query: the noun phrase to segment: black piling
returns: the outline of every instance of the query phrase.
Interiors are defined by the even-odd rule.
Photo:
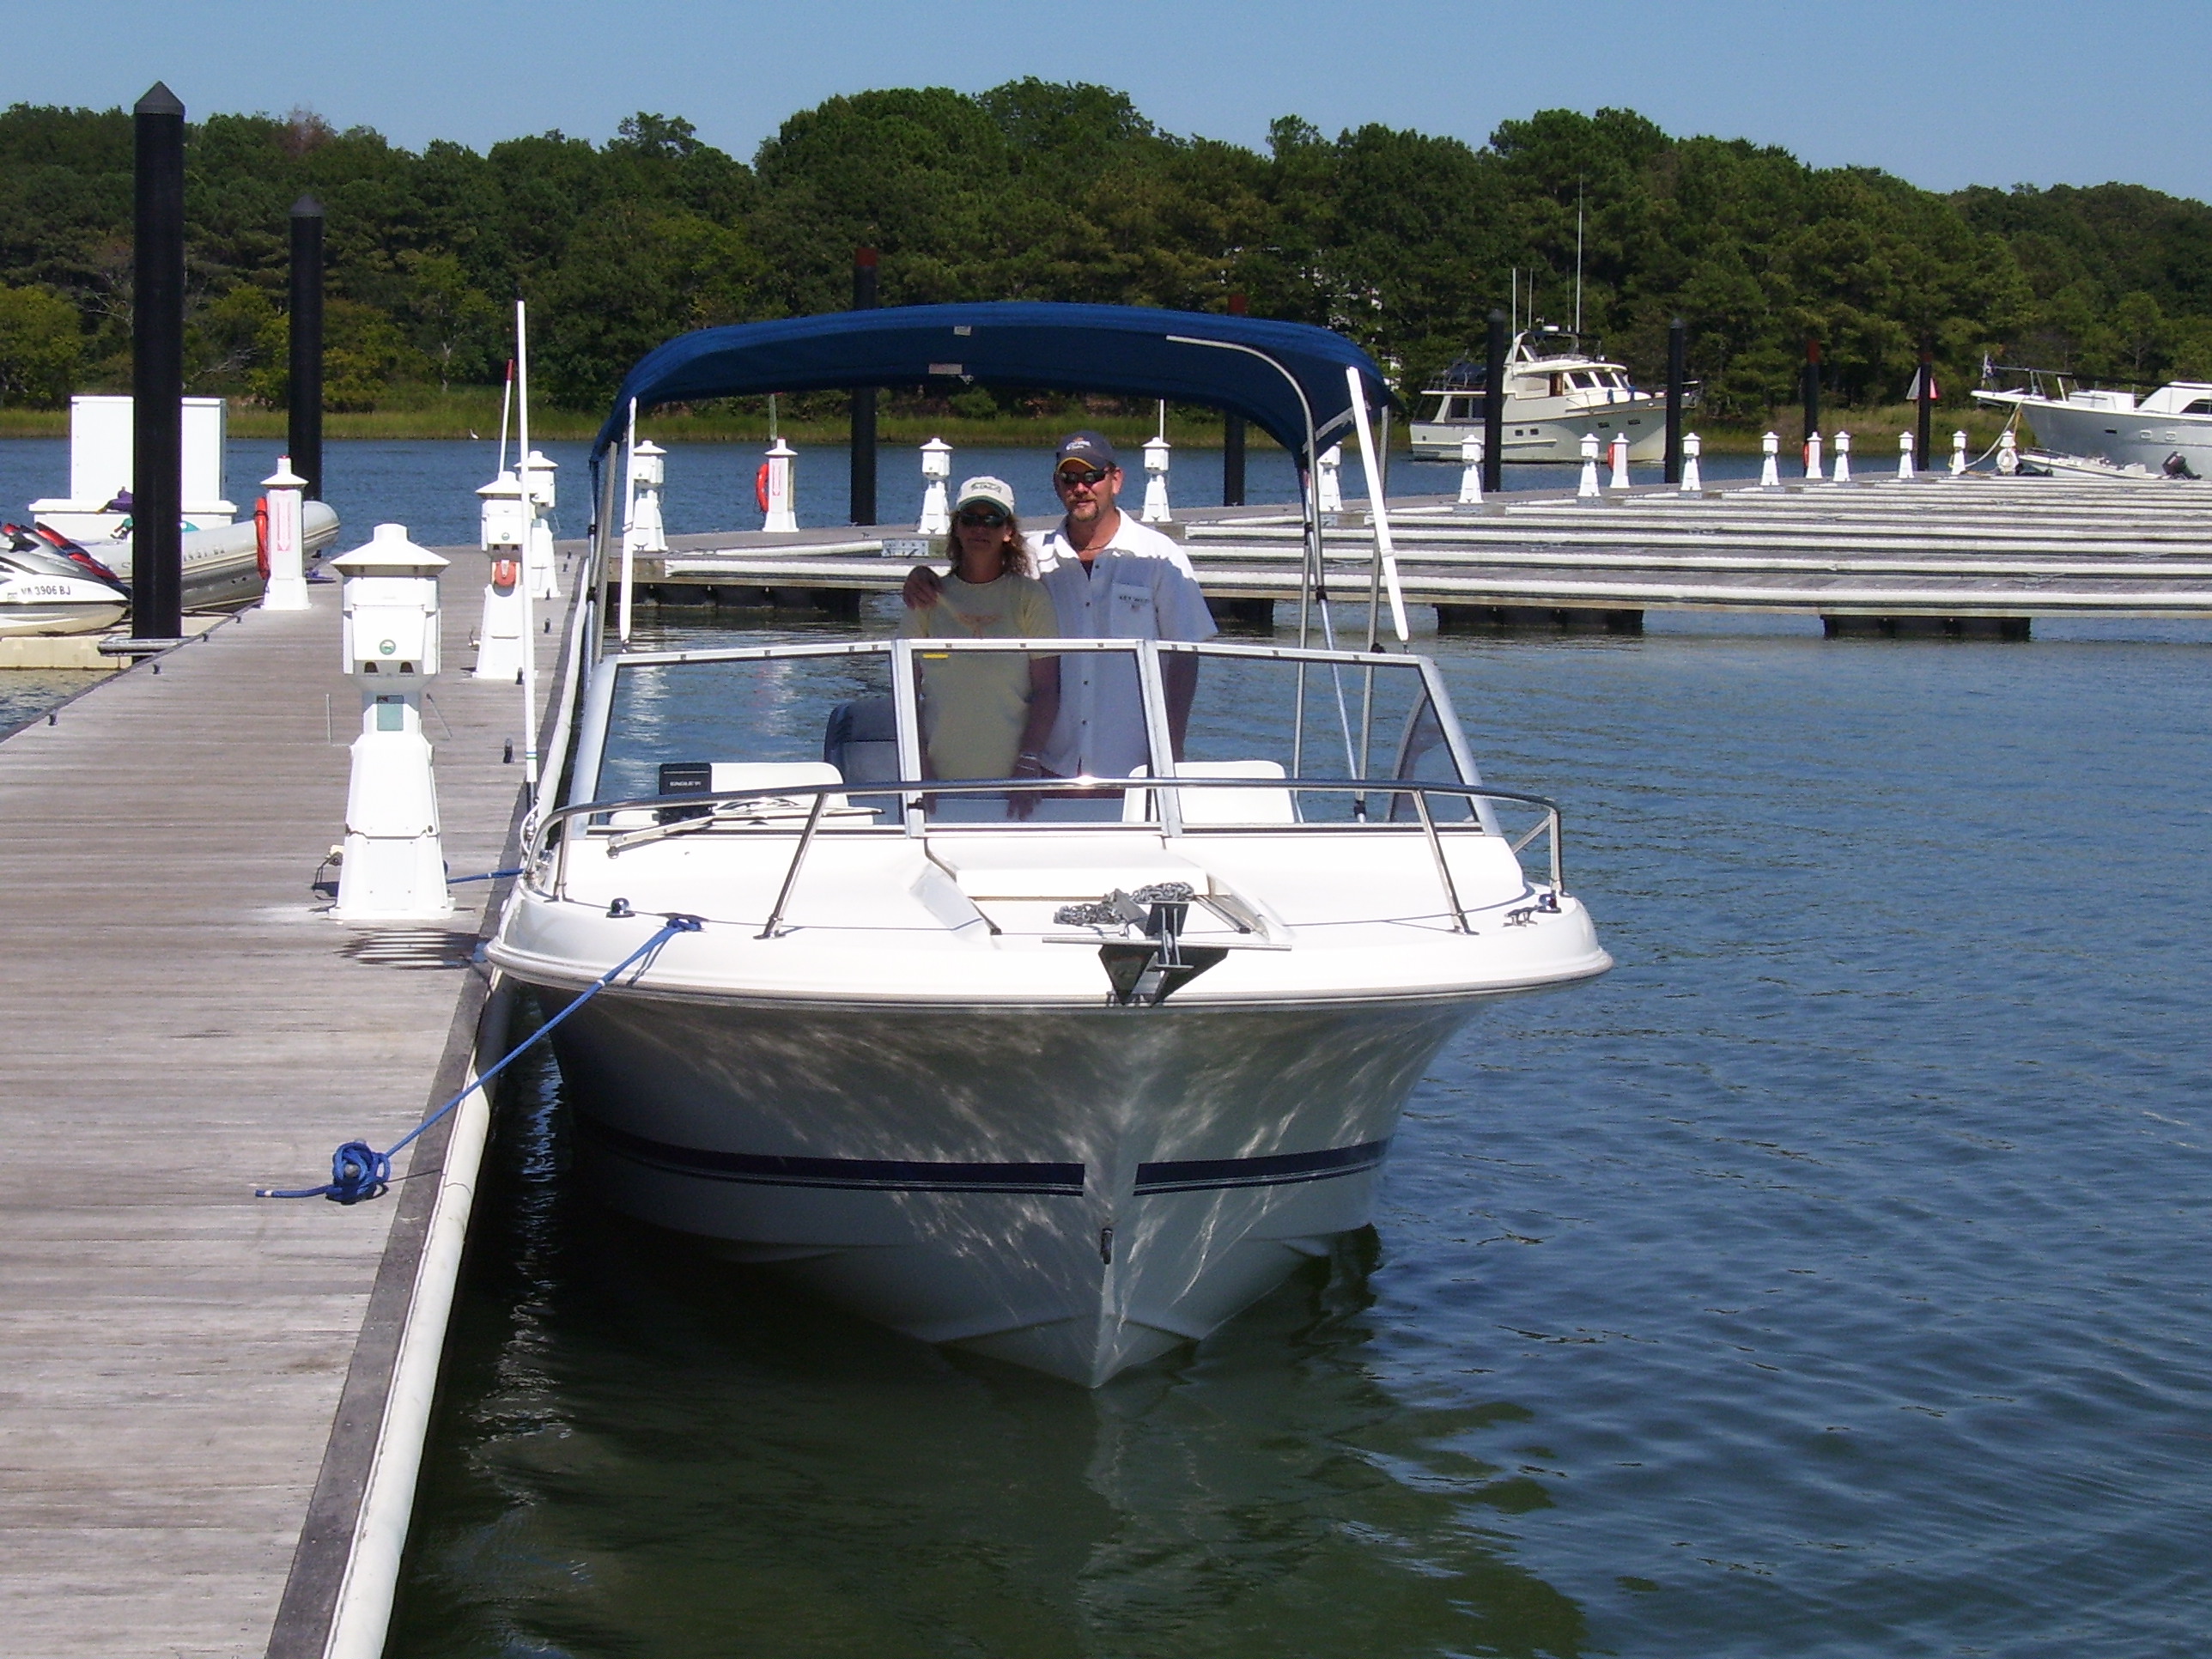
[[[1924,344],[1920,353],[1920,374],[1915,388],[1917,405],[1917,415],[1915,460],[1916,471],[1932,471],[1934,464],[1931,451],[1936,385],[1934,378],[1932,347]]]
[[[289,339],[288,393],[289,462],[295,475],[304,480],[303,499],[325,500],[323,464],[324,208],[311,195],[302,195],[290,210]]]
[[[1246,503],[1245,423],[1243,416],[1231,412],[1224,416],[1223,460],[1223,506],[1241,507]],[[1242,292],[1229,295],[1228,307],[1230,315],[1241,317],[1247,314],[1247,296]]]
[[[1820,429],[1820,377],[1821,349],[1819,340],[1808,337],[1806,342],[1806,359],[1802,372],[1803,425],[1804,441],[1808,442]]]
[[[181,400],[183,397],[185,108],[173,93],[158,81],[134,106],[135,196],[135,283],[133,339],[134,443],[132,562],[133,634],[141,640],[174,639],[181,635]]]
[[[1502,490],[1502,462],[1507,322],[1504,313],[1493,308],[1488,315],[1484,410],[1484,450],[1481,483],[1486,494]]]
[[[872,386],[855,389],[852,394],[850,421],[850,522],[860,526],[877,523],[877,389]],[[865,246],[854,249],[852,308],[856,311],[873,309],[878,306],[877,249]]]
[[[1686,324],[1679,316],[1671,321],[1668,331],[1666,389],[1664,482],[1679,485],[1683,475],[1682,416],[1686,380]]]

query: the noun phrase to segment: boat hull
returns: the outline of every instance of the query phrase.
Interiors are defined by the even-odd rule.
[[[2061,454],[2104,459],[2118,466],[2140,465],[2154,474],[2161,472],[2170,457],[2179,453],[2198,477],[2212,477],[2212,416],[2079,406],[2016,395],[1976,393],[1977,399],[1985,404],[2017,406],[2039,448]]]
[[[1595,434],[1603,450],[1609,447],[1616,432],[1626,432],[1630,439],[1629,460],[1644,465],[1663,459],[1665,445],[1663,403],[1620,404],[1584,414],[1528,418],[1514,418],[1510,408],[1504,429],[1502,461],[1508,464],[1578,464],[1584,434]],[[1481,422],[1415,422],[1411,428],[1412,453],[1416,459],[1459,461],[1464,438],[1483,436]]]
[[[1406,1097],[1474,1006],[1468,998],[1291,1006],[935,1008],[749,1003],[608,992],[583,1006],[554,1036],[577,1117],[579,1163],[597,1194],[626,1213],[710,1241],[721,1255],[773,1264],[859,1314],[927,1341],[955,1344],[1091,1386],[1210,1331],[1370,1217],[1375,1182]],[[549,1012],[574,993],[543,989]]]

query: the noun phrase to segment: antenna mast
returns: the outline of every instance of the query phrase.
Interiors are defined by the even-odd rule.
[[[1578,176],[1577,192],[1575,325],[1575,332],[1579,337],[1583,331],[1583,304],[1584,228],[1583,180]]]

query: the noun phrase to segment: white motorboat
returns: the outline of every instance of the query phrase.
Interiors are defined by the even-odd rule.
[[[1513,463],[1578,463],[1583,435],[1594,433],[1608,449],[1616,433],[1629,436],[1631,461],[1646,463],[1663,458],[1666,396],[1635,387],[1624,364],[1583,352],[1576,335],[1549,325],[1517,332],[1507,354],[1501,459]],[[1458,461],[1465,438],[1484,435],[1486,364],[1462,359],[1420,395],[1430,402],[1427,417],[1411,423],[1411,445],[1415,459]]]
[[[2056,455],[2107,462],[2116,468],[2138,467],[2154,474],[2212,477],[2212,383],[2176,380],[2138,399],[2127,391],[2079,387],[2070,376],[2049,371],[2024,370],[2027,384],[2016,389],[1975,389],[1974,400],[1987,406],[2013,410],[2033,431],[2038,448]]]
[[[12,523],[4,528],[4,545],[0,545],[0,638],[89,633],[112,627],[120,620],[130,604],[130,590],[116,574],[72,541]]]
[[[258,530],[251,520],[239,523],[185,532],[181,538],[181,595],[187,608],[212,609],[244,603],[259,597],[264,583]],[[309,501],[301,504],[302,552],[310,557],[336,541],[340,524],[335,510],[325,502]],[[132,544],[127,534],[117,540],[86,542],[83,548],[128,583],[132,568]]]
[[[1486,1000],[1589,979],[1610,967],[1585,908],[1565,887],[1557,810],[1481,784],[1435,665],[1371,646],[1364,650],[1112,640],[860,640],[603,656],[582,678],[571,765],[527,826],[525,876],[503,911],[490,959],[566,1018],[555,1033],[583,1168],[616,1207],[787,1274],[884,1325],[1092,1385],[1207,1333],[1368,1218],[1402,1105],[1438,1049]],[[1020,384],[1202,387],[1309,454],[1345,408],[1317,402],[1350,346],[1316,330],[1329,355],[1233,319],[1084,307],[911,307],[706,331],[738,338],[722,363],[647,359],[622,396],[757,386],[769,373],[802,386],[896,380],[932,359]],[[1150,761],[1126,779],[924,780],[919,713],[934,665],[961,653],[1094,653],[1095,684],[1120,683],[1142,706]],[[1108,313],[1146,319],[1153,358],[1113,337],[1006,343],[995,337],[1007,313]],[[803,373],[788,331],[895,325],[912,345],[873,337],[833,371]],[[1169,729],[1167,685],[1194,665],[1198,688],[1180,753]],[[1298,401],[1238,362],[1180,349],[1216,339],[1281,371]],[[659,947],[578,1005],[592,984],[659,937]],[[587,655],[592,623],[579,620],[571,653]]]

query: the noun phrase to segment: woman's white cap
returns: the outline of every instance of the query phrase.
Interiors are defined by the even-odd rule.
[[[960,486],[954,508],[956,512],[975,502],[987,501],[1000,507],[1012,518],[1016,513],[1016,499],[1012,488],[1002,479],[993,476],[984,475],[968,478]]]

